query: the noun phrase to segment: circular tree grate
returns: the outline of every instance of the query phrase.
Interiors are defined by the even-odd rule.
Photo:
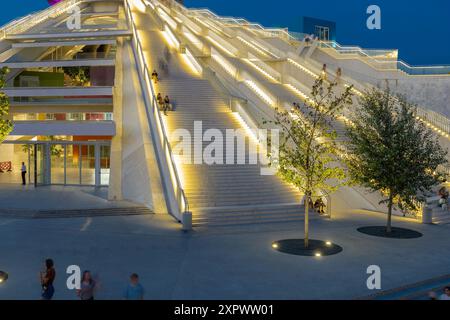
[[[283,253],[302,256],[327,256],[336,254],[342,252],[343,248],[333,243],[326,241],[309,239],[309,246],[305,249],[304,239],[286,239],[273,242],[272,247],[276,250]]]
[[[423,237],[422,233],[413,230],[402,228],[392,227],[392,231],[389,233],[386,232],[386,226],[368,226],[366,227],[361,227],[356,230],[360,232],[369,235],[379,237],[389,238],[396,239],[411,239]]]

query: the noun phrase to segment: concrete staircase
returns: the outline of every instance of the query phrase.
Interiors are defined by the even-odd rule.
[[[439,206],[439,196],[435,196],[427,198],[427,205],[431,207],[432,209],[433,219],[433,223],[440,224],[450,224],[450,210],[448,209],[446,210]]]
[[[0,216],[15,219],[41,219],[64,218],[74,218],[97,217],[122,216],[149,215],[154,213],[146,207],[137,206],[135,207],[131,206],[127,207],[96,208],[90,209],[79,209],[57,210],[40,210],[18,209],[0,209]]]
[[[221,158],[223,163],[213,164],[182,164],[183,183],[193,215],[194,226],[220,226],[262,223],[299,221],[303,219],[303,207],[299,203],[301,196],[294,188],[282,182],[278,176],[262,176],[260,163],[249,164],[250,155],[249,146],[254,143],[247,135],[246,142],[245,164],[237,164],[236,148],[234,148],[234,164],[226,164],[226,150]],[[166,120],[169,132],[182,128],[187,129],[194,138],[194,121],[202,121],[202,132],[211,129],[217,129],[223,134],[225,147],[225,134],[227,129],[241,129],[241,124],[236,116],[230,110],[219,94],[214,89],[208,81],[200,79],[189,78],[185,76],[163,80],[156,87],[163,95],[168,94],[174,106],[174,111],[168,113]],[[175,137],[171,137],[171,143],[174,148],[181,141]],[[191,148],[191,162],[200,158],[194,156],[194,152]],[[212,142],[202,142],[203,149]]]
[[[427,195],[426,201],[427,205],[428,206],[432,208],[433,219],[433,223],[440,224],[450,224],[450,209],[445,210],[439,205],[439,201],[440,197],[438,194],[438,190],[443,186],[445,186],[449,191],[450,185],[449,183],[445,183],[433,188],[433,191],[428,194]]]
[[[251,155],[248,146],[255,143],[245,134],[246,150],[244,158],[246,164],[226,164],[226,149],[222,157],[223,163],[209,165],[203,161],[199,164],[179,164],[180,176],[193,216],[193,227],[208,226],[250,225],[254,224],[299,221],[303,220],[303,207],[300,203],[301,195],[291,186],[285,183],[278,176],[263,176],[260,171],[261,167],[260,163],[249,164],[249,158],[255,156],[256,151]],[[242,123],[236,115],[232,113],[222,95],[207,81],[192,72],[181,55],[172,50],[168,63],[168,74],[159,70],[160,80],[155,86],[156,93],[169,96],[174,109],[165,118],[172,149],[176,149],[180,139],[172,134],[175,129],[186,129],[194,139],[194,121],[202,121],[202,133],[209,129],[219,130],[224,138],[223,144],[226,145],[225,133],[227,129],[243,129]],[[151,68],[158,68],[158,61],[165,56],[166,44],[151,19],[137,19],[146,23],[138,26],[153,40],[146,43],[144,48]],[[202,150],[212,142],[202,142]],[[195,161],[193,147],[191,160]],[[233,159],[237,159],[235,151]],[[201,160],[197,154],[196,159]]]

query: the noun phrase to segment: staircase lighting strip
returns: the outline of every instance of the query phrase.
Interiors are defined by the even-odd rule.
[[[298,68],[307,73],[311,76],[315,78],[318,78],[318,75],[317,75],[308,69],[298,63],[292,59],[291,58],[287,58],[288,63],[289,62]]]
[[[222,33],[222,30],[221,30],[217,27],[207,22],[202,20],[197,17],[193,18],[204,26],[210,29],[212,29],[219,33]]]
[[[302,99],[308,103],[312,103],[312,99],[311,99],[304,93],[299,89],[293,85],[289,83],[290,84],[285,84],[286,88],[287,87],[296,94]]]
[[[248,46],[252,48],[256,51],[262,55],[266,57],[268,57],[268,54],[262,50],[258,47],[244,39],[240,36],[237,36],[238,41],[239,40]]]
[[[218,54],[212,54],[211,56],[214,60],[218,62],[221,67],[234,78],[236,78],[237,73],[237,69],[233,66],[226,60],[221,56]]]
[[[235,54],[233,53],[229,50],[223,46],[215,40],[210,36],[207,36],[206,39],[207,39],[218,48],[222,50],[222,51],[230,56],[235,57]]]
[[[196,73],[198,75],[202,73],[202,67],[189,50],[188,48],[185,48],[185,53],[183,54],[182,55],[187,65],[189,65],[190,69]]]
[[[271,75],[259,66],[254,63],[254,62],[249,59],[243,59],[246,63],[250,65],[260,72],[261,74],[265,76],[269,79],[275,82],[279,82],[276,78]]]
[[[180,45],[180,43],[175,36],[171,30],[168,26],[169,25],[165,25],[165,30],[163,33],[163,34],[165,37],[170,46],[171,46],[174,48],[179,49]]]
[[[247,133],[258,146],[260,143],[260,142],[257,137],[254,130],[252,130],[245,120],[242,117],[239,113],[240,112],[232,112],[233,116],[237,119],[240,124],[244,129]]]
[[[271,106],[274,107],[275,107],[275,103],[271,97],[254,82],[255,81],[249,80],[244,80],[245,84],[250,88],[258,95],[267,103]]]
[[[170,17],[168,15],[163,9],[159,8],[158,7],[158,12],[161,18],[174,29],[178,28],[177,27],[177,22],[175,21]]]
[[[267,54],[271,56],[276,59],[280,59],[281,58],[266,48],[262,47],[260,44],[253,40],[250,41],[256,46],[260,48],[262,48],[260,49],[266,52],[266,54]]]
[[[140,0],[133,0],[132,3],[133,6],[137,8],[140,12],[145,13],[146,9],[146,5],[145,2],[144,2]]]
[[[143,2],[147,5],[149,5],[154,11],[155,9],[155,5],[151,2],[153,1],[149,1],[145,0]]]
[[[187,39],[198,49],[201,51],[203,50],[203,42],[201,41],[194,35],[189,31],[185,31],[184,34]]]

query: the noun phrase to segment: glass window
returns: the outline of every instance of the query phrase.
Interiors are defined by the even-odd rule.
[[[81,184],[86,185],[95,185],[95,145],[81,145]]]
[[[81,154],[79,145],[67,145],[66,148],[66,152],[67,156],[66,161],[66,184],[80,184],[80,166],[79,168],[80,160],[80,154]]]

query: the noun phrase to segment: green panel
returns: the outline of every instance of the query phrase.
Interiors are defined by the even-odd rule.
[[[29,71],[23,71],[22,73],[17,76],[14,80],[14,86],[19,88],[20,84],[20,77],[23,76],[29,76],[38,77],[39,79],[39,86],[42,87],[63,87],[64,85],[64,73],[62,72],[49,72]]]

